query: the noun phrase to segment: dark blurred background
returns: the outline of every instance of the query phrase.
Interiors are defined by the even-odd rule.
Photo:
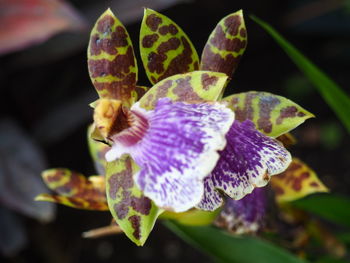
[[[93,262],[211,262],[209,258],[183,242],[161,224],[157,224],[145,246],[140,249],[122,235],[111,236],[98,239],[83,239],[81,233],[90,229],[108,225],[111,219],[109,212],[93,212],[76,210],[66,207],[33,202],[35,194],[48,191],[41,181],[40,171],[52,167],[66,167],[90,175],[95,173],[88,151],[86,140],[86,128],[92,120],[92,112],[88,104],[98,98],[88,76],[86,57],[89,33],[94,22],[107,7],[111,7],[113,11],[126,26],[132,38],[139,65],[139,84],[149,86],[138,52],[138,35],[144,7],[149,7],[161,12],[175,21],[189,36],[200,54],[210,33],[221,18],[239,9],[244,10],[248,34],[248,48],[227,90],[227,94],[252,90],[267,91],[288,97],[316,115],[315,119],[308,120],[293,133],[300,142],[290,151],[312,167],[332,192],[349,194],[350,176],[350,141],[344,128],[317,92],[272,39],[248,17],[253,14],[267,21],[328,74],[348,93],[350,81],[350,1],[346,0],[267,0],[263,1],[255,0],[238,1],[224,0],[116,0],[112,1],[94,0],[31,0],[0,0],[0,205],[0,262],[46,262],[50,263]]]

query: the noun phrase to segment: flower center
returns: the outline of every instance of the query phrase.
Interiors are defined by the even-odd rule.
[[[125,120],[127,121],[128,126],[129,127],[122,130],[111,137],[111,138],[114,142],[118,142],[124,146],[131,146],[137,143],[143,138],[149,127],[149,124],[147,118],[142,113],[135,111],[131,110],[127,110],[125,111],[124,112],[125,116]]]
[[[114,143],[118,142],[120,144],[124,146],[131,146],[135,144],[141,140],[146,132],[149,126],[148,121],[145,114],[139,111],[130,110],[122,105],[121,101],[112,99],[103,99],[98,100],[95,107],[94,116],[94,121],[95,125],[102,136],[106,141],[111,141]]]

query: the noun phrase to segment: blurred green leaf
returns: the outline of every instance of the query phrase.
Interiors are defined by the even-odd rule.
[[[233,236],[227,234],[215,228],[211,227],[198,226],[194,227],[180,225],[170,221],[166,221],[165,225],[175,233],[189,243],[213,256],[218,262],[249,263],[253,262],[266,263],[282,262],[285,263],[305,263],[306,261],[298,258],[284,250],[268,242],[253,237]]]
[[[336,223],[346,226],[350,227],[350,199],[346,197],[331,195],[333,194],[315,194],[302,199],[297,200],[292,203],[295,207],[312,213],[330,221]]]
[[[344,232],[346,233],[341,233],[337,234],[337,238],[344,243],[348,245],[350,245],[350,233],[348,232]]]
[[[309,79],[314,85],[325,100],[345,126],[350,133],[350,99],[344,91],[333,81],[315,65],[301,53],[291,44],[285,39],[275,30],[271,26],[265,22],[254,16],[250,16],[251,18],[270,34],[299,68]]]
[[[296,100],[300,103],[301,102],[307,102],[307,99],[314,94],[314,90],[310,88],[311,84],[306,77],[302,74],[298,72],[297,74],[293,74],[289,76],[286,77],[284,85],[284,90],[288,98],[292,100]]]
[[[315,263],[344,263],[348,262],[348,261],[341,259],[337,259],[330,257],[324,257],[326,258],[322,258],[316,261]]]
[[[321,130],[321,140],[324,147],[331,150],[336,148],[339,147],[342,141],[343,137],[342,129],[338,123],[339,122],[327,122],[322,125]]]

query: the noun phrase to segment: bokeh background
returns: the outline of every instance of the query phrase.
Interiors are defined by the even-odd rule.
[[[40,172],[50,167],[66,167],[90,175],[95,173],[86,142],[86,128],[92,120],[92,111],[88,104],[98,98],[88,76],[86,53],[90,31],[94,22],[105,9],[110,7],[127,28],[133,41],[139,64],[139,84],[149,86],[138,55],[138,35],[144,7],[149,7],[163,13],[175,21],[189,36],[200,53],[210,33],[221,18],[239,9],[244,10],[248,34],[248,47],[227,90],[227,94],[252,90],[267,91],[288,97],[316,115],[315,119],[308,120],[293,133],[300,142],[290,151],[312,167],[332,192],[349,195],[350,177],[350,141],[345,129],[321,97],[280,48],[248,15],[253,14],[267,21],[326,72],[348,93],[350,81],[350,0],[268,0],[264,1],[254,0],[112,0],[0,0],[0,262],[43,262],[47,263],[96,262],[211,262],[210,258],[183,242],[158,222],[145,246],[141,248],[137,247],[121,234],[97,239],[85,239],[80,235],[84,231],[109,224],[111,219],[109,212],[93,212],[76,210],[66,207],[34,202],[33,198],[37,194],[48,191],[41,181]]]

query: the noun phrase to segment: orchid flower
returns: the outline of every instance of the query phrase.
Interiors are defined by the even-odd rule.
[[[178,212],[183,212],[195,206],[209,210],[214,210],[222,205],[222,198],[216,189],[220,189],[232,198],[239,199],[252,191],[255,187],[264,186],[269,181],[269,176],[283,172],[289,165],[291,158],[289,152],[277,141],[266,136],[255,130],[251,121],[233,123],[235,114],[223,105],[217,103],[213,104],[203,103],[190,104],[181,102],[172,102],[166,98],[158,100],[155,110],[149,111],[143,110],[137,103],[124,115],[114,120],[118,125],[128,127],[120,131],[113,133],[109,139],[113,141],[112,148],[106,154],[106,161],[113,161],[120,158],[124,154],[129,154],[142,170],[134,175],[134,180],[141,191],[159,207]],[[104,117],[111,107],[101,103],[96,106],[96,111],[100,114],[94,119],[98,127],[106,128],[101,123],[105,123]],[[100,104],[105,110],[100,110]],[[125,125],[120,123],[125,119]]]
[[[166,210],[180,212],[195,208],[212,211],[222,206],[226,197],[237,200],[243,198],[257,188],[265,186],[272,176],[284,172],[291,162],[291,155],[276,138],[294,128],[313,115],[288,99],[265,92],[249,92],[236,94],[221,99],[230,77],[235,70],[246,46],[247,36],[242,11],[231,14],[221,20],[210,36],[203,52],[201,62],[190,40],[180,27],[168,18],[150,9],[146,9],[141,27],[140,40],[141,57],[150,81],[154,86],[149,89],[137,85],[137,66],[130,38],[125,28],[109,9],[97,21],[92,31],[88,51],[88,62],[90,76],[100,98],[92,104],[94,108],[94,125],[90,134],[96,141],[90,141],[93,156],[102,164],[108,207],[119,226],[131,240],[140,246],[145,242],[158,216]],[[92,202],[107,202],[99,196],[93,196]],[[61,176],[54,175],[50,180],[64,181]],[[70,193],[66,196],[71,201],[77,197]],[[65,205],[70,202],[61,200]]]

